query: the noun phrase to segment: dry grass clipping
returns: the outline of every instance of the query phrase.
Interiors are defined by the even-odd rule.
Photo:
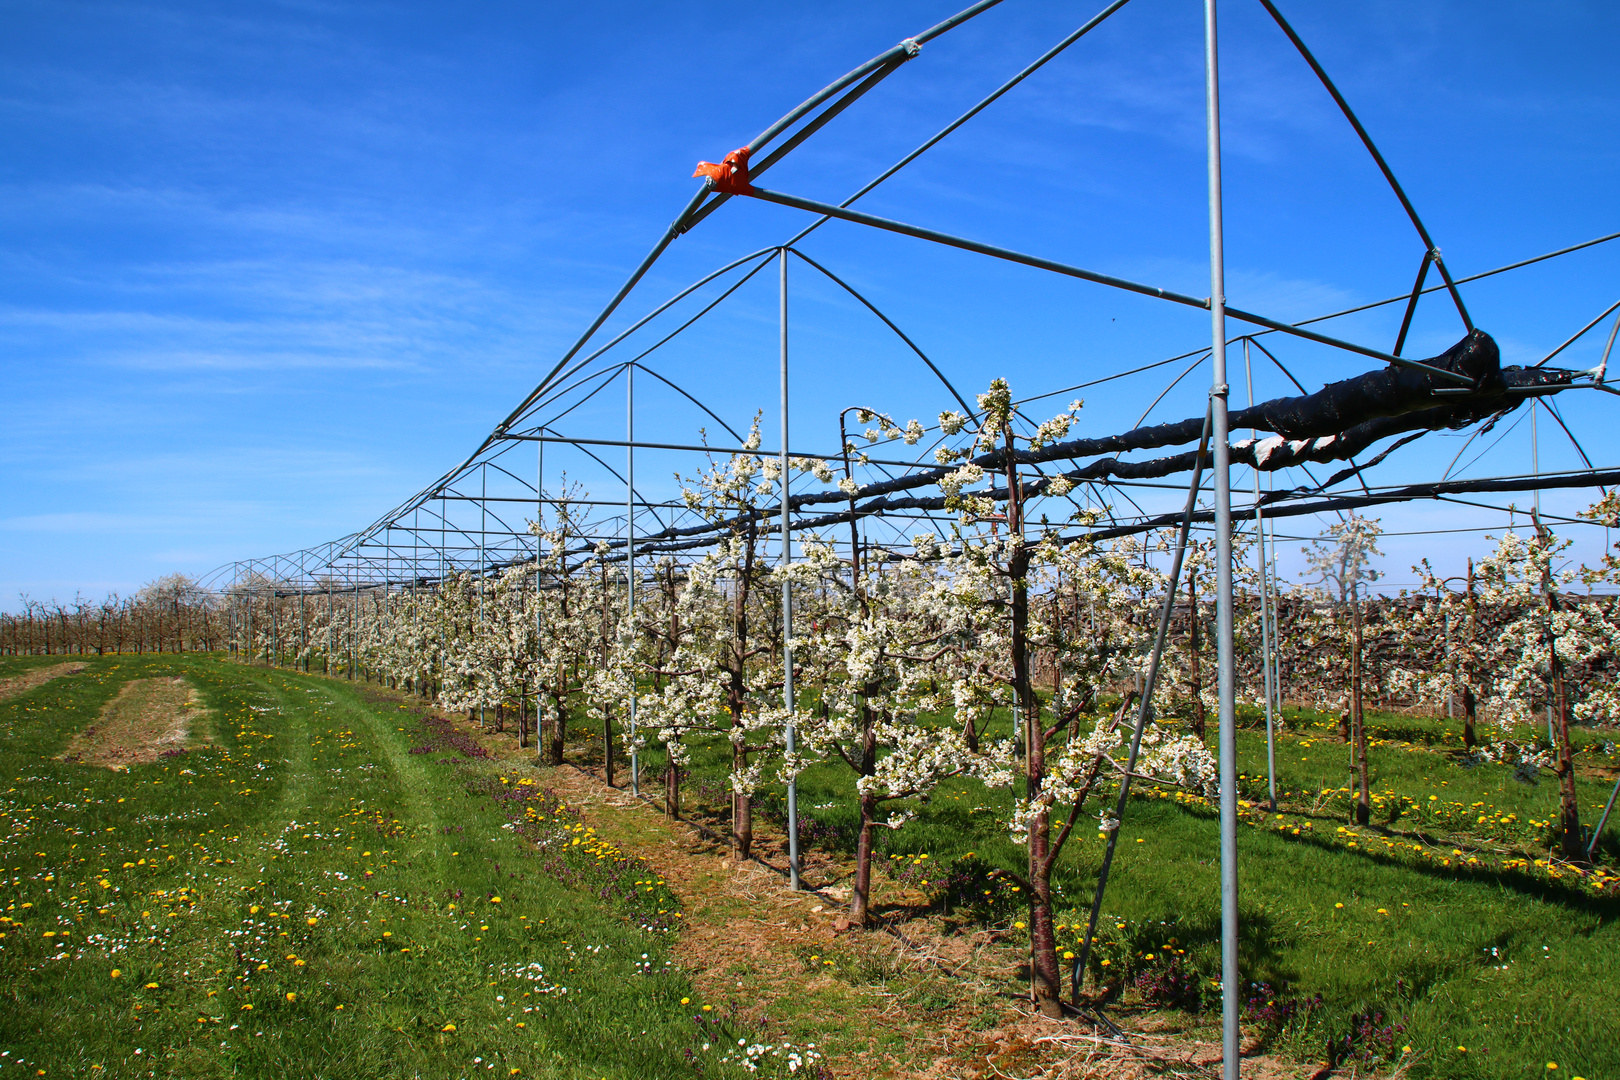
[[[47,667],[40,667],[11,678],[0,680],[0,701],[26,693],[59,677],[76,674],[85,669],[83,664],[66,662]]]
[[[155,762],[164,752],[182,750],[190,735],[193,721],[204,713],[194,690],[182,677],[136,679],[126,684],[115,698],[106,705],[97,721],[75,736],[62,757],[63,761],[107,767],[117,772],[131,765]]]

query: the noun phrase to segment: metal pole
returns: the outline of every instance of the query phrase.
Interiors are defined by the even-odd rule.
[[[789,487],[789,417],[788,250],[784,247],[779,252],[779,340],[781,425],[780,482],[781,509],[780,562],[784,569],[791,563]],[[793,677],[793,623],[792,594],[789,580],[784,576],[782,590],[784,706],[788,715],[785,727],[785,752],[791,761],[796,753],[796,734],[794,717],[796,698]],[[800,889],[800,864],[796,775],[791,774],[787,786],[787,822],[790,890]]]
[[[1274,520],[1265,520],[1263,531],[1268,552],[1266,563],[1267,571],[1264,582],[1271,615],[1274,650],[1271,657],[1272,685],[1276,696],[1275,713],[1280,722],[1282,718],[1283,692],[1281,681],[1280,646],[1280,605],[1277,586],[1275,524]],[[1268,490],[1273,489],[1274,477],[1268,477]]]
[[[1238,910],[1236,852],[1236,793],[1235,686],[1229,469],[1230,465],[1226,376],[1224,266],[1217,29],[1217,0],[1205,0],[1206,125],[1209,209],[1210,297],[1213,381],[1210,396],[1214,449],[1215,517],[1217,552],[1217,613],[1219,717],[1223,1071],[1224,1080],[1239,1080],[1239,1021]]]
[[[1260,505],[1260,471],[1257,466],[1253,471],[1254,511],[1257,545],[1257,567],[1261,576],[1259,593],[1262,637],[1263,682],[1265,701],[1269,803],[1272,814],[1277,811],[1272,671],[1273,628],[1270,624],[1265,585],[1266,566],[1264,536],[1264,522]],[[1255,400],[1249,339],[1244,338],[1244,360],[1250,408],[1254,406]],[[1251,438],[1258,440],[1257,430],[1251,428]]]
[[[420,527],[418,506],[413,512],[413,552],[411,590],[413,631],[415,632],[415,648],[418,661],[421,656],[420,617],[420,602],[418,598],[418,584],[421,578],[420,557]],[[414,696],[422,696],[421,675],[421,668],[418,664],[413,678],[413,686]]]
[[[1593,831],[1587,850],[1587,857],[1590,862],[1593,856],[1616,800],[1616,796],[1620,794],[1620,778],[1617,778],[1615,786],[1608,801],[1603,814]]]
[[[634,540],[634,378],[635,364],[627,366],[627,435],[626,440],[627,466],[626,541],[627,563],[627,617],[633,624],[635,609]],[[637,700],[634,668],[632,667],[628,712],[632,792],[639,796],[639,756],[635,741],[637,733]],[[666,762],[666,768],[674,768],[673,762]]]
[[[354,680],[358,656],[357,627],[357,617],[359,602],[359,587],[358,578],[354,577],[354,594],[351,606],[351,612],[349,640],[349,652],[347,676],[350,681]]]
[[[487,526],[487,462],[480,466],[481,482],[480,509],[481,519],[478,544],[479,562],[477,578],[478,596],[478,626],[481,634],[485,631],[484,576],[487,563],[485,549]],[[479,723],[482,730],[486,722],[484,704],[479,704]]]
[[[534,584],[535,590],[536,674],[534,728],[537,764],[544,764],[544,749],[541,734],[541,715],[542,704],[539,679],[544,653],[542,637],[543,627],[543,615],[540,562],[541,558],[541,537],[537,533],[535,543],[535,554],[536,566]],[[537,440],[537,467],[536,478],[537,525],[543,533],[543,458],[544,440]],[[611,747],[605,743],[604,752],[611,761]],[[611,787],[611,771],[607,779]],[[544,432],[542,427],[536,433]]]

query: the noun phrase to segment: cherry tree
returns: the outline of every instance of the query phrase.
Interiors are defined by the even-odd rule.
[[[1358,787],[1354,812],[1356,823],[1364,825],[1370,821],[1370,767],[1363,709],[1364,637],[1362,595],[1365,586],[1382,575],[1371,566],[1371,560],[1384,554],[1376,546],[1382,530],[1378,520],[1352,514],[1330,525],[1324,537],[1312,543],[1306,553],[1307,563],[1319,576],[1318,580],[1326,589],[1336,617],[1322,623],[1331,648],[1320,655],[1329,678],[1320,684],[1348,715],[1350,730],[1346,733],[1353,746]],[[1347,660],[1343,693],[1328,689],[1336,679],[1332,676],[1341,656]]]

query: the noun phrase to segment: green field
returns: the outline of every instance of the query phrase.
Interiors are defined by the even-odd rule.
[[[190,656],[85,658],[86,669],[0,703],[1,970],[8,999],[0,1015],[0,1076],[621,1077],[740,1076],[736,1032],[719,1030],[670,957],[681,914],[656,872],[541,795],[543,774],[496,767],[473,742],[368,686]],[[1332,1050],[1344,1068],[1422,1077],[1620,1077],[1616,824],[1611,822],[1595,873],[1547,862],[1557,786],[1547,772],[1532,784],[1505,765],[1460,763],[1457,733],[1438,721],[1374,716],[1374,824],[1349,827],[1348,752],[1322,717],[1291,712],[1277,751],[1283,814],[1264,811],[1264,737],[1253,727],[1241,733],[1245,825],[1240,837],[1246,1037],[1283,1056],[1320,1064]],[[1129,809],[1089,986],[1118,984],[1115,1014],[1129,1027],[1150,1007],[1170,1026],[1207,1038],[1218,1014],[1216,820],[1201,799],[1145,793]],[[1024,859],[995,821],[1009,794],[953,782],[900,831],[880,830],[885,897],[921,897],[945,930],[996,926],[1016,932],[1022,899],[986,872]],[[183,751],[120,773],[58,758],[130,679],[184,675],[205,707]],[[818,765],[800,783],[808,836],[825,851],[848,852],[853,827],[848,771]],[[1066,947],[1076,943],[1102,847],[1095,833],[1075,843],[1059,875]],[[1595,820],[1619,755],[1603,733],[1582,731],[1581,812]],[[721,792],[725,766],[716,746],[700,753],[687,804],[700,817]],[[839,1017],[797,1016],[788,1001],[778,1011],[807,1042],[838,1029]],[[0,679],[62,657],[0,660]],[[765,1074],[787,1074],[782,1048],[757,1056]],[[600,745],[580,731],[570,755],[588,760]]]
[[[632,1078],[742,1075],[702,1043],[717,1033],[669,956],[678,911],[645,865],[611,850],[545,800],[512,802],[491,765],[424,729],[412,710],[340,681],[251,668],[201,656],[86,658],[87,669],[0,704],[0,860],[5,872],[0,929],[0,1080],[10,1076],[472,1077]],[[131,679],[177,675],[191,681],[206,708],[185,751],[121,772],[56,760],[70,739]],[[63,657],[0,660],[0,679]]]

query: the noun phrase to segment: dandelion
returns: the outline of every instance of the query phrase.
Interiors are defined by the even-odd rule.
[[[110,970],[110,978],[116,979],[121,977],[122,972],[118,967]]]
[[[446,1023],[440,1031],[448,1033],[454,1033],[456,1030],[456,1025],[453,1023]]]
[[[292,1002],[296,1001],[296,993],[290,991],[286,993],[285,998],[288,1002]]]

